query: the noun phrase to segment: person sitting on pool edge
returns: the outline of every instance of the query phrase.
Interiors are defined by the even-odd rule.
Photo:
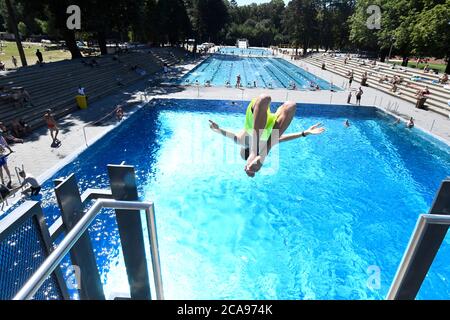
[[[296,109],[296,103],[289,101],[280,106],[274,115],[270,110],[271,97],[264,94],[259,97],[252,100],[247,108],[244,129],[236,134],[227,130],[220,128],[218,124],[209,119],[210,127],[214,132],[219,133],[234,140],[234,142],[242,146],[241,151],[242,158],[247,161],[245,168],[246,174],[250,177],[254,177],[256,173],[260,170],[266,157],[273,146],[280,142],[284,142],[311,135],[322,134],[325,130],[319,123],[304,131],[290,134],[284,135],[292,120],[295,115]]]

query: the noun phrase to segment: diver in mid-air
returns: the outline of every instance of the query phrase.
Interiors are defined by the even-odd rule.
[[[321,123],[315,124],[305,131],[284,135],[292,120],[296,112],[296,104],[289,101],[280,106],[275,113],[271,113],[270,107],[271,97],[267,95],[262,95],[251,101],[247,109],[246,114],[244,129],[236,134],[227,130],[220,128],[218,124],[209,119],[210,127],[213,131],[221,134],[234,140],[234,142],[242,146],[241,151],[242,158],[247,161],[245,171],[249,177],[254,177],[256,173],[261,169],[265,159],[273,146],[280,142],[284,142],[311,135],[317,135],[324,132],[325,128],[321,127]]]

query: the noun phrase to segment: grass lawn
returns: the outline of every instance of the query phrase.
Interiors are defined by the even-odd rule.
[[[435,69],[439,70],[439,73],[444,73],[444,72],[446,68],[446,64],[437,64],[429,63],[430,70],[431,69]],[[422,71],[426,64],[424,63],[419,63],[419,67],[417,69],[416,66],[416,62],[408,62],[408,67],[414,68]],[[401,61],[392,61],[390,62],[396,65],[401,65]]]
[[[23,43],[25,53],[28,65],[32,65],[36,64],[37,58],[35,54],[38,48],[43,53],[44,62],[52,62],[64,60],[71,59],[71,55],[69,51],[57,50],[45,51],[45,47],[38,44]],[[20,58],[17,47],[15,42],[2,41],[2,47],[0,53],[0,60],[4,62],[7,68],[14,68],[11,57],[15,56],[18,61],[18,66],[21,66]]]

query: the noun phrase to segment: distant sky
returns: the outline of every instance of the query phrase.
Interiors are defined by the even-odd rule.
[[[247,5],[252,3],[256,3],[260,4],[261,3],[266,3],[271,1],[269,0],[236,0],[239,6],[240,5]],[[287,3],[290,1],[288,0],[284,0],[285,3]]]

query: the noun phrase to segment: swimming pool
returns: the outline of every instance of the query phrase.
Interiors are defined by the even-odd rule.
[[[237,74],[241,76],[241,83],[243,87],[256,87],[263,88],[290,88],[291,84],[295,83],[297,90],[308,90],[312,89],[310,84],[313,83],[319,86],[321,90],[341,90],[334,85],[331,87],[330,83],[294,65],[283,59],[279,58],[242,57],[223,55],[212,55],[179,80],[177,84],[188,85],[198,84],[203,86],[208,80],[212,86],[226,86],[227,82],[232,86],[235,86]]]
[[[288,132],[300,131],[320,121],[328,128],[325,134],[289,142],[274,148],[262,172],[254,180],[247,177],[238,150],[232,142],[210,131],[207,120],[213,119],[223,127],[237,130],[243,126],[246,103],[214,100],[167,100],[161,99],[145,107],[89,148],[57,173],[44,186],[42,202],[48,223],[58,218],[52,180],[75,172],[80,189],[108,187],[107,164],[117,164],[123,161],[136,166],[138,188],[141,199],[152,200],[155,204],[165,294],[167,299],[381,299],[385,297],[414,227],[418,215],[428,210],[441,181],[450,174],[450,148],[415,129],[409,130],[392,124],[395,120],[371,108],[359,108],[340,106],[299,105],[297,114]],[[127,292],[127,282],[120,250],[118,232],[113,213],[104,211],[89,230],[92,238],[106,291]],[[423,299],[441,299],[450,297],[449,274],[450,243],[448,235],[418,296]],[[381,271],[381,288],[368,288],[369,266],[377,266]],[[344,128],[342,122],[348,118],[352,126]]]
[[[247,48],[227,47],[221,47],[223,48],[219,48],[217,53],[224,54],[232,55],[247,56],[251,55],[252,56],[261,56],[265,57],[273,55],[272,51],[267,49],[261,48]]]

